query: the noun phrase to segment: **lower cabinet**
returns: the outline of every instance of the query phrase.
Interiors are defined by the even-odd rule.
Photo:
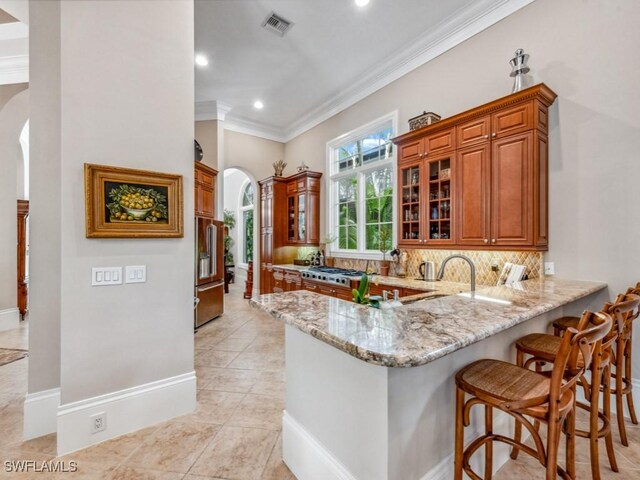
[[[304,280],[302,283],[302,288],[306,290],[325,295],[341,299],[341,300],[352,301],[352,291],[349,287],[343,286],[333,285]]]
[[[271,284],[271,293],[279,293],[300,290],[302,287],[302,280],[299,272],[292,271],[276,267],[272,267]]]

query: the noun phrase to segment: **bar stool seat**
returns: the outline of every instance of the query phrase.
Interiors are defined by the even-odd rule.
[[[579,321],[579,317],[567,316],[555,320],[552,324],[554,328],[554,335],[559,335],[563,332],[568,328],[575,328]]]
[[[550,377],[507,362],[491,359],[483,359],[472,363],[461,369],[455,377],[459,387],[473,392],[477,398],[489,398],[498,403],[533,403],[537,404],[544,401],[549,396],[550,382]],[[560,412],[565,413],[567,408],[572,408],[573,394],[572,390],[567,390],[561,397],[559,405]],[[525,408],[520,413],[536,416],[547,410],[548,405],[544,403],[530,408]]]
[[[529,361],[524,363],[524,368],[529,368],[530,364],[537,361],[544,360],[551,363],[555,360],[561,345],[561,337],[555,335],[534,333],[522,337],[516,341],[516,347],[517,351],[533,356]],[[611,355],[605,351],[602,355],[600,363],[602,367],[609,365],[611,361]],[[583,363],[582,358],[577,358],[577,366],[582,369]],[[590,323],[587,328],[594,327]]]

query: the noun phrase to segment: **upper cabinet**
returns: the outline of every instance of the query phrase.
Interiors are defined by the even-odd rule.
[[[393,140],[398,147],[399,245],[406,247],[527,250],[548,250],[548,150],[547,145],[548,109],[557,96],[546,85],[540,84],[398,137]]]
[[[216,181],[218,172],[214,169],[207,166],[199,162],[195,162],[194,172],[195,186],[195,215],[204,217],[215,218],[215,213]]]
[[[286,202],[287,216],[287,243],[292,245],[305,244],[317,245],[319,241],[320,187],[320,180],[321,174],[314,172],[303,172],[287,179],[287,198]]]

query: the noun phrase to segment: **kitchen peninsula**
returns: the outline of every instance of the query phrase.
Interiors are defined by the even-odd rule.
[[[409,297],[404,305],[391,310],[377,310],[335,298],[302,290],[256,297],[251,303],[286,323],[286,410],[283,417],[283,459],[299,480],[317,479],[408,480],[452,478],[454,437],[454,374],[461,367],[482,357],[514,361],[513,341],[527,333],[545,331],[551,320],[565,314],[574,314],[590,303],[601,303],[598,292],[604,293],[606,285],[601,283],[553,279],[547,277],[505,286],[481,288],[474,293],[446,282],[425,283],[423,289],[445,296],[434,298]],[[507,458],[507,449],[495,448],[493,468],[498,469]],[[504,416],[496,415],[494,430],[508,433],[511,425]],[[480,432],[480,415],[472,410],[470,436]]]

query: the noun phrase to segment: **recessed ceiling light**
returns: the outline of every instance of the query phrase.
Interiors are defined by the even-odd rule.
[[[258,100],[254,102],[253,106],[257,109],[263,109],[264,105],[260,100]]]
[[[201,66],[207,66],[209,62],[207,58],[203,55],[199,54],[200,55],[196,55],[195,60],[196,65]]]
[[[370,0],[355,0],[356,5],[360,7],[363,7],[369,4]]]

